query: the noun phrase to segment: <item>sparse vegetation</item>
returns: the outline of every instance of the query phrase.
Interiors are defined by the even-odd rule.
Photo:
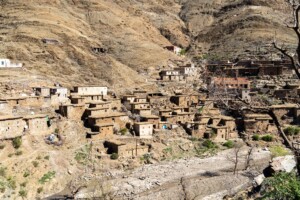
[[[269,135],[265,135],[261,137],[261,140],[268,142],[272,142],[273,140],[273,136]]]
[[[120,131],[121,135],[125,135],[128,131],[128,129],[126,128],[122,128]]]
[[[39,187],[38,189],[37,187],[37,193],[39,194],[43,191],[43,187]]]
[[[12,144],[15,149],[19,149],[21,147],[22,143],[22,137],[17,137],[12,140]]]
[[[0,148],[1,150],[5,148],[5,145],[4,144],[0,144]]]
[[[91,145],[85,145],[85,146],[78,151],[77,151],[75,155],[75,159],[78,163],[86,165],[84,164],[86,164],[88,160],[87,160],[89,152],[91,151]]]
[[[233,148],[234,146],[234,142],[230,140],[229,140],[222,145],[228,148]]]
[[[7,168],[3,167],[0,167],[0,175],[1,177],[5,177],[6,176],[6,172]]]
[[[28,177],[30,174],[31,173],[27,170],[26,170],[23,175],[24,178]]]
[[[285,156],[289,154],[288,150],[281,146],[272,146],[269,148],[271,153],[272,153],[272,157],[274,157]]]
[[[39,178],[39,183],[44,184],[47,182],[48,182],[53,178],[55,177],[56,173],[55,171],[49,171],[48,173],[44,174],[42,178],[40,180]]]
[[[26,187],[27,183],[26,181],[20,184],[21,187]]]
[[[27,196],[27,191],[23,189],[22,188],[19,192],[19,196],[23,198],[26,198]]]
[[[116,153],[112,153],[110,157],[112,160],[117,160],[119,157],[120,156]]]
[[[252,140],[257,141],[261,140],[260,139],[260,136],[256,134],[252,136]]]
[[[9,176],[7,179],[7,186],[12,189],[14,189],[12,190],[16,189],[17,185],[16,187],[16,181],[14,177]]]
[[[219,147],[215,144],[215,143],[210,140],[206,140],[201,144],[208,149],[214,149]]]
[[[50,156],[48,155],[44,157],[45,160],[49,160]]]
[[[22,151],[18,151],[14,154],[17,156],[22,155],[24,153]]]
[[[291,172],[293,173],[279,172],[281,173],[277,173],[272,177],[268,178],[263,182],[261,195],[262,193],[262,198],[260,198],[264,200],[275,199],[300,199],[300,181],[297,177],[295,173]]]
[[[34,167],[38,167],[39,163],[36,161],[32,161],[32,163]]]
[[[300,127],[296,126],[289,126],[284,129],[284,133],[287,135],[293,136],[294,135],[298,135],[300,132]]]

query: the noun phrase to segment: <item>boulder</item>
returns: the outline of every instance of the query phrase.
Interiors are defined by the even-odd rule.
[[[295,159],[293,155],[288,155],[286,156],[273,158],[272,162],[270,163],[270,167],[273,172],[290,172],[296,167],[296,163]]]

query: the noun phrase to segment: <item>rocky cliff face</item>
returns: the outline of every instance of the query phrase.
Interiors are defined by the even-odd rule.
[[[247,56],[252,53],[264,53],[269,51],[268,47],[261,46],[261,44],[268,44],[273,38],[276,31],[278,38],[288,43],[293,43],[295,39],[292,33],[285,29],[283,22],[288,16],[288,8],[283,0],[277,0],[270,2],[257,0],[150,0],[117,0],[113,1],[105,0],[25,0],[21,1],[11,0],[0,0],[0,13],[0,57],[6,57],[24,62],[28,71],[70,85],[78,83],[90,83],[112,85],[116,87],[129,86],[145,81],[145,77],[136,72],[140,69],[146,69],[167,63],[169,59],[179,59],[178,57],[163,49],[163,46],[173,44],[189,49],[188,57],[197,57],[208,53],[218,57],[226,58],[241,56]],[[42,42],[42,38],[52,38],[58,40],[60,44],[46,44]],[[97,54],[92,51],[93,47],[102,48],[107,52]]]

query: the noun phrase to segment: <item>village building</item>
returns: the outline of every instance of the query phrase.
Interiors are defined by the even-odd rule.
[[[195,138],[204,138],[204,134],[205,134],[207,126],[207,123],[203,122],[187,122],[184,126],[184,128],[188,134]]]
[[[150,148],[146,145],[135,144],[131,143],[127,143],[116,140],[112,141],[112,140],[110,141],[105,141],[104,143],[104,147],[107,148],[107,153],[110,154],[115,153],[119,155],[121,157],[137,157],[142,156],[148,153],[149,149]]]
[[[212,77],[210,81],[210,84],[217,88],[221,88],[236,89],[250,89],[250,81],[246,78],[240,77],[236,78],[224,77]]]
[[[75,86],[73,91],[72,92],[78,95],[79,95],[83,96],[81,95],[94,96],[106,96],[108,92],[108,88],[107,87],[93,86]]]
[[[132,112],[132,113],[142,116],[147,115],[151,115],[152,113],[151,109],[149,108],[136,108],[138,109],[134,109]]]
[[[146,98],[147,96],[147,91],[143,90],[135,90],[134,92],[133,90],[133,95],[134,95],[139,98]]]
[[[108,102],[110,106],[110,109],[113,111],[121,111],[122,106],[123,106],[121,102],[121,99],[117,98],[112,98],[114,99],[109,99],[105,101]]]
[[[251,134],[258,134],[275,133],[277,132],[277,128],[273,121],[272,117],[271,117],[267,114],[245,114],[244,119],[244,129],[246,133]]]
[[[180,55],[182,51],[183,50],[179,47],[173,45],[169,46],[166,46],[163,48],[171,52],[172,52],[177,55]]]
[[[174,96],[171,96],[170,101],[178,106],[185,107],[195,106],[199,104],[198,96],[195,97],[193,94],[193,96],[187,95],[178,95]]]
[[[85,111],[84,116],[86,117],[91,116],[104,115],[109,113],[110,111],[110,109],[105,107],[99,108],[95,107],[97,108],[87,108]]]
[[[181,112],[179,113],[174,113],[174,116],[176,116],[176,123],[183,124],[187,122],[192,121],[194,118],[194,113],[188,112]]]
[[[98,123],[100,124],[95,124],[92,128],[93,133],[87,133],[87,138],[90,138],[94,140],[100,140],[107,137],[111,137],[114,133],[114,125],[111,123]]]
[[[0,99],[2,101],[3,101],[7,102],[9,106],[15,106],[24,105],[26,100],[26,97],[6,97],[8,98],[4,98]]]
[[[50,120],[49,116],[43,114],[39,114],[37,115],[32,115],[24,116],[23,118],[25,121],[27,125],[29,133],[33,135],[42,135],[48,133],[50,129],[49,128],[51,124],[50,125]]]
[[[161,109],[163,110],[159,110],[159,116],[165,116],[172,115],[172,110],[170,109]]]
[[[157,129],[158,127],[158,125],[160,121],[160,117],[159,117],[155,115],[143,115],[140,117],[140,121],[143,122],[148,122],[152,124],[153,124],[153,129]]]
[[[64,105],[60,105],[59,107],[59,111],[61,115],[69,119],[74,120],[78,120],[78,121],[82,119],[84,115],[85,109],[85,105],[77,104],[68,104]]]
[[[27,128],[26,123],[23,119],[22,117],[17,116],[5,115],[1,115],[0,118],[0,138],[1,140],[10,139],[17,137],[22,136],[26,129]]]
[[[141,138],[152,138],[153,130],[153,124],[149,122],[135,122],[134,125],[134,129],[136,136],[139,136]]]
[[[108,123],[113,123],[115,128],[117,128],[121,129],[126,127],[126,125],[129,121],[129,117],[124,113],[114,112],[110,112],[112,113],[90,116],[89,115],[88,122],[91,127],[92,127],[97,124]]]
[[[300,107],[296,104],[284,104],[280,105],[273,105],[269,107],[277,118],[278,122],[282,125],[287,124],[299,124],[300,120],[299,118],[300,114]]]
[[[138,96],[135,95],[125,95],[122,97],[122,101],[121,101],[123,104],[127,102],[132,103],[134,102],[136,97]]]
[[[71,103],[72,104],[81,104],[81,105],[85,104],[85,98],[80,96],[72,96],[70,97]]]
[[[50,95],[50,88],[46,87],[36,87],[34,88],[33,88],[35,92],[35,95],[38,96],[49,97]]]
[[[217,126],[211,125],[210,127],[213,134],[213,140],[216,142],[225,142],[227,140],[232,139],[237,137],[232,137],[229,133],[226,126]]]
[[[161,80],[166,81],[183,81],[185,80],[185,76],[180,73],[180,71],[176,70],[164,70],[159,73],[159,75]]]
[[[0,69],[3,68],[22,68],[23,64],[21,63],[14,63],[9,60],[11,59],[1,59],[0,57]]]
[[[134,102],[132,103],[131,104],[131,109],[132,111],[136,109],[150,109],[151,106],[150,105],[148,102]]]

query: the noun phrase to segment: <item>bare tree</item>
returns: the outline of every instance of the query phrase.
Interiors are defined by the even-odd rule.
[[[296,35],[298,40],[297,47],[294,51],[289,51],[287,47],[283,44],[282,45],[278,45],[276,41],[276,36],[274,39],[273,44],[274,48],[275,48],[281,52],[284,55],[289,58],[292,64],[292,66],[299,80],[300,78],[300,71],[299,73],[300,67],[300,38],[299,21],[300,1],[298,0],[286,0],[286,1],[292,8],[293,16],[293,20],[292,22],[288,24],[289,23],[286,24],[288,28],[292,29]]]
[[[240,157],[241,159],[242,155],[240,155],[242,147],[242,145],[240,144],[236,144],[234,148],[233,156],[229,157],[231,156],[227,156],[227,159],[234,164],[233,173],[235,175],[237,175],[238,167],[239,161],[240,163]]]
[[[246,156],[245,166],[245,170],[246,170],[250,167],[250,163],[253,159],[252,156],[254,147],[251,147],[248,151],[248,152]]]

